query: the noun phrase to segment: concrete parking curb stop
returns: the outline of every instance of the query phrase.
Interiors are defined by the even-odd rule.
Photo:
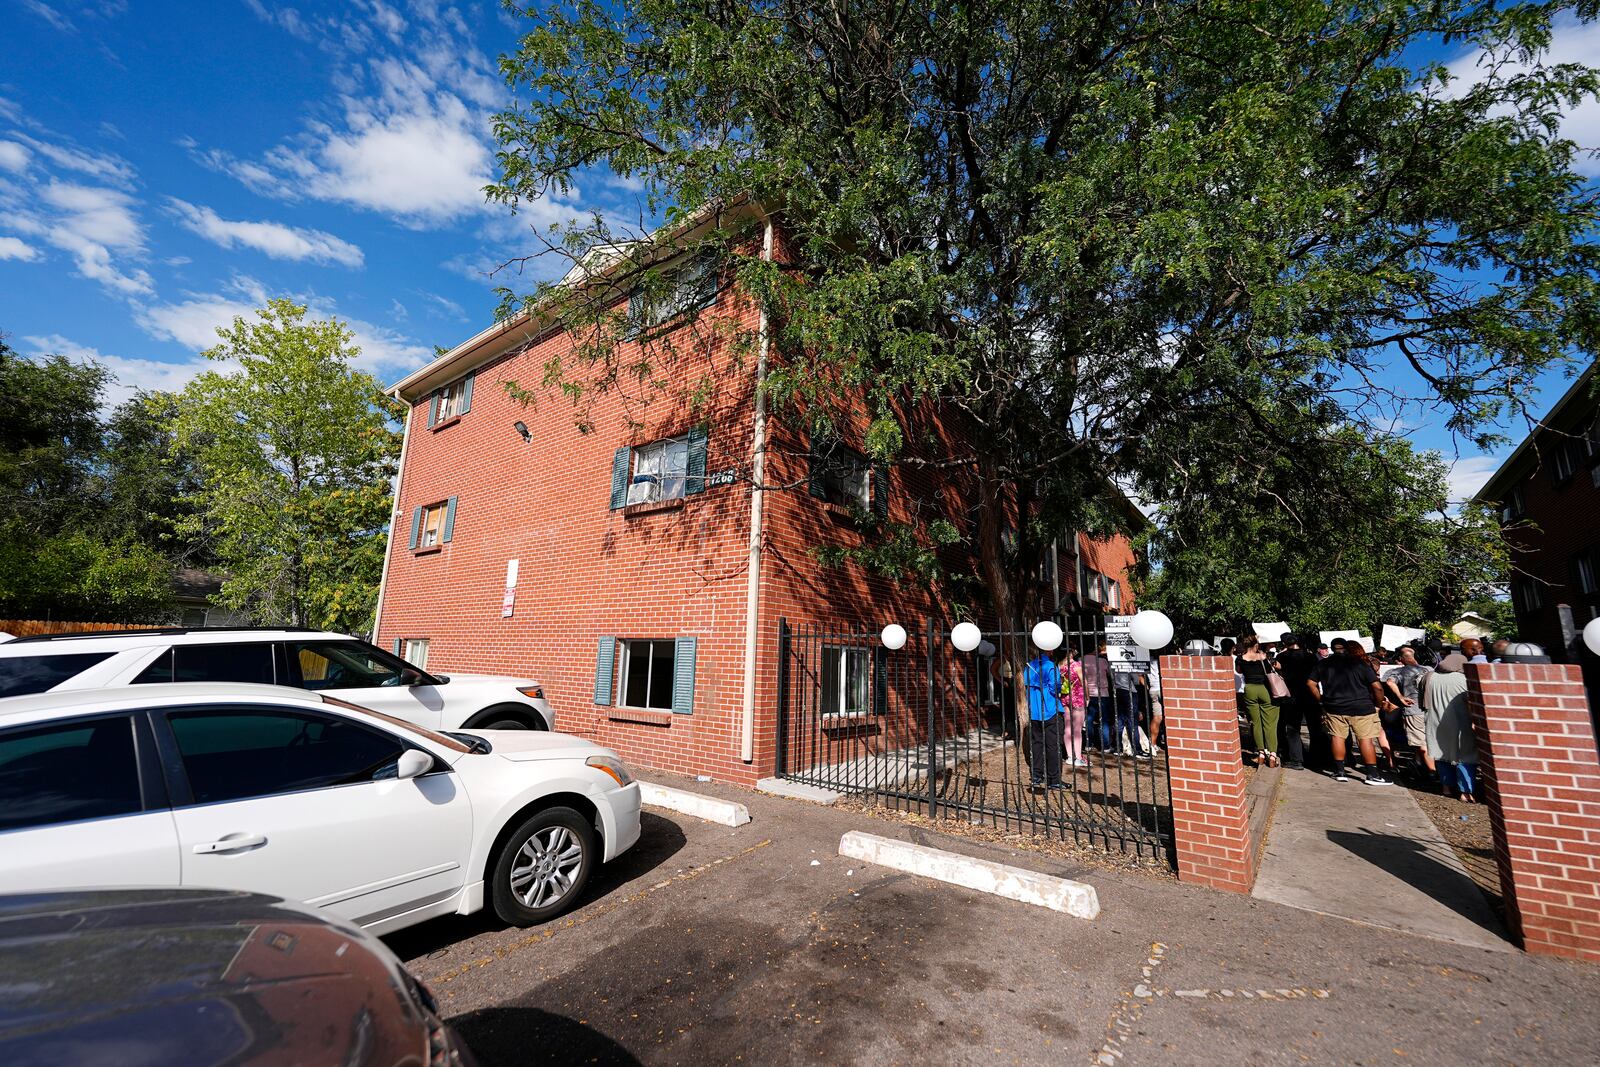
[[[786,779],[773,777],[759,780],[755,785],[758,791],[775,796],[806,801],[830,807],[842,797],[841,793],[823,788]]]
[[[749,823],[751,818],[745,805],[641,781],[640,786],[642,803],[653,806],[660,807],[711,822],[734,827]]]
[[[1096,919],[1100,911],[1096,890],[1088,884],[890,838],[850,830],[841,837],[839,855],[1029,904],[1044,907],[1086,920]]]

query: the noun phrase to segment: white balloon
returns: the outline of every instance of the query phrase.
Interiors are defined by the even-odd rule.
[[[1046,652],[1051,652],[1060,647],[1064,637],[1061,627],[1052,621],[1041,621],[1033,627],[1031,636],[1034,644]]]
[[[1174,630],[1171,620],[1161,612],[1150,610],[1145,610],[1137,613],[1130,622],[1129,627],[1130,636],[1137,645],[1148,650],[1163,648],[1171,642]]]
[[[907,640],[907,633],[904,627],[895,623],[891,623],[882,630],[881,637],[882,643],[887,649],[896,650],[903,648]]]
[[[982,639],[982,633],[978,626],[970,622],[964,622],[956,625],[950,633],[950,638],[954,646],[961,651],[970,652],[978,647]]]
[[[1600,618],[1596,618],[1586,624],[1582,632],[1583,641],[1590,651],[1600,655]]]

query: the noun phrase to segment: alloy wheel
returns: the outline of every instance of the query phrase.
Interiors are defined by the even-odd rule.
[[[571,830],[563,826],[550,826],[537,831],[524,842],[513,861],[510,873],[510,884],[514,896],[527,907],[543,908],[554,904],[571,891],[583,860],[583,845]]]

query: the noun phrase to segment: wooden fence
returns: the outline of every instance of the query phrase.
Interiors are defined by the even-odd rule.
[[[49,634],[102,632],[135,629],[155,629],[165,624],[147,623],[116,623],[49,620],[12,620],[0,619],[0,631],[18,638]]]

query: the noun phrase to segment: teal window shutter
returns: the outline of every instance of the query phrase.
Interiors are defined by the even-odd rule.
[[[610,502],[610,509],[614,510],[624,507],[627,501],[631,452],[628,447],[616,449],[613,459]]]
[[[871,508],[873,512],[880,520],[886,518],[888,513],[888,500],[890,487],[888,466],[883,463],[875,463],[872,468],[870,489],[871,493]]]
[[[888,649],[880,644],[873,648],[872,710],[874,714],[881,716],[887,714],[888,694]]]
[[[431,396],[427,424],[430,428],[434,426],[437,421],[438,412],[440,401],[440,394],[436,390]]]
[[[470,412],[475,378],[475,372],[468,374],[464,380],[461,404],[459,413],[463,415]]]
[[[423,511],[423,507],[417,507],[413,512],[410,534],[409,547],[413,550],[417,548],[419,539],[421,522]]]
[[[613,701],[613,684],[616,650],[616,638],[612,636],[601,636],[598,640],[597,660],[594,690],[594,704],[602,706],[610,706]]]
[[[453,528],[456,514],[457,498],[453,496],[446,501],[446,511],[441,536],[441,543],[447,543],[451,541],[453,534]]]
[[[392,641],[392,653],[397,657],[401,655],[402,651],[402,639],[397,638]]]
[[[808,490],[811,496],[820,499],[826,498],[827,492],[825,483],[827,455],[827,444],[813,435],[809,448]]]
[[[680,636],[675,641],[674,680],[672,698],[672,710],[674,714],[692,714],[694,698],[697,638],[690,636]]]
[[[697,427],[690,430],[687,436],[687,451],[685,493],[692,494],[704,491],[706,480],[708,433],[704,427]]]

